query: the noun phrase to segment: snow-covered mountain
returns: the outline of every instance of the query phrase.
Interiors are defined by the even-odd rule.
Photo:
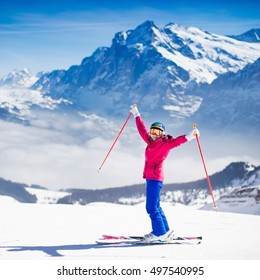
[[[130,205],[138,204],[145,201],[145,184],[122,187],[101,189],[103,190],[70,189],[57,191],[52,191],[39,186],[30,186],[9,181],[0,178],[0,196],[9,196],[20,202],[28,203],[49,204],[77,204],[84,205],[95,202],[105,202]],[[219,211],[249,214],[260,215],[260,166],[256,167],[251,164],[243,162],[236,162],[229,165],[223,170],[210,176],[214,195]],[[176,203],[180,203],[196,209],[213,210],[212,200],[206,180],[204,179],[192,182],[184,183],[165,184],[161,196],[161,200],[165,202]]]
[[[44,73],[39,73],[35,76],[31,73],[29,69],[26,68],[20,71],[16,70],[6,75],[0,79],[0,118],[6,120],[10,121],[23,122],[27,124],[35,117],[33,111],[36,110],[43,110],[52,111],[57,108],[61,104],[65,104],[69,102],[61,98],[55,100],[49,96],[46,96],[37,90],[29,89]]]
[[[32,203],[36,203],[37,202],[37,198],[35,195],[31,194],[27,191],[26,190],[27,185],[26,184],[18,183],[7,180],[0,178],[0,195],[3,196],[9,196],[16,200],[20,202]]]
[[[33,85],[44,73],[38,73],[36,76],[32,75],[32,74],[28,68],[23,68],[25,69],[19,70],[15,69],[15,70],[1,78],[0,81],[0,86],[8,86],[15,87],[13,86],[25,87],[29,87]]]
[[[237,40],[249,42],[254,43],[259,43],[260,41],[260,30],[259,28],[257,29],[252,29],[240,35],[234,35],[228,36],[232,38],[233,38]]]
[[[239,132],[243,129],[245,133],[250,131],[258,135],[258,129],[260,125],[260,58],[253,63],[248,65],[241,70],[235,73],[230,72],[221,75],[209,85],[205,84],[196,86],[192,91],[195,95],[200,95],[203,100],[199,109],[192,117],[193,121],[201,124],[201,127],[205,128],[214,127],[214,129],[223,130],[231,130]],[[188,118],[187,121],[191,121]]]
[[[49,73],[40,73],[35,77],[26,69],[8,74],[0,80],[0,118],[11,120],[20,120],[29,122],[35,115],[34,110],[49,110],[53,111],[60,108],[81,117],[85,114],[89,116],[93,114],[111,119],[124,115],[129,109],[130,104],[137,103],[141,109],[144,116],[148,118],[154,115],[153,110],[155,109],[161,120],[174,118],[174,125],[178,126],[186,118],[200,112],[202,108],[211,106],[211,100],[207,101],[207,96],[211,88],[211,84],[214,80],[213,87],[218,84],[218,76],[224,85],[229,84],[229,80],[232,75],[258,59],[260,51],[260,44],[244,42],[252,40],[246,39],[258,33],[258,29],[248,31],[248,37],[243,36],[239,39],[210,33],[194,27],[184,27],[174,23],[170,23],[160,29],[151,21],[147,21],[132,30],[118,32],[113,39],[111,47],[100,47],[89,57],[83,58],[81,65],[75,65],[66,70],[55,70]],[[250,68],[244,68],[244,73],[250,80],[250,84],[259,82],[257,75],[252,75]],[[243,98],[238,94],[235,102],[243,103],[248,91],[248,84],[244,82]],[[221,96],[216,107],[221,107],[227,103]],[[238,79],[233,79],[234,86],[238,87],[242,82]],[[248,106],[240,114],[243,119],[248,113]],[[236,104],[230,102],[231,111],[235,110]],[[209,85],[196,90],[201,84]],[[254,95],[254,99],[259,97],[258,91]],[[214,114],[218,113],[216,108]],[[31,89],[27,88],[32,85]]]
[[[195,121],[201,134],[212,171],[220,170],[224,159],[225,165],[234,161],[251,161],[258,165],[259,109],[259,56],[260,44],[240,41],[229,37],[208,33],[194,27],[187,28],[174,24],[169,24],[159,29],[153,22],[147,21],[133,30],[117,33],[113,39],[111,47],[99,48],[89,57],[84,58],[81,64],[73,66],[66,70],[57,70],[41,75],[32,88],[27,81],[31,80],[29,71],[25,70],[2,79],[0,89],[1,145],[0,149],[2,161],[1,176],[12,180],[54,187],[61,186],[81,188],[85,186],[85,174],[88,174],[88,188],[100,188],[138,183],[140,179],[138,174],[142,167],[139,154],[142,150],[142,142],[137,142],[137,135],[133,120],[129,121],[117,144],[115,157],[110,157],[114,172],[103,173],[96,179],[95,172],[128,114],[130,104],[137,103],[147,125],[152,121],[160,120],[166,123],[167,133],[174,135],[187,133]],[[200,164],[197,159],[197,147],[192,144],[187,144],[188,157],[183,160],[183,153],[170,160],[171,164],[175,164],[175,173],[178,177],[177,181],[198,180],[197,168]],[[170,182],[176,180],[174,173],[166,170]],[[186,176],[187,163],[193,167],[191,172]],[[37,181],[32,169],[37,170]],[[253,136],[248,134],[249,129],[254,132]],[[117,171],[119,161],[122,169]],[[9,121],[23,122],[18,124]]]
[[[238,202],[234,211],[234,212],[247,213],[260,215],[260,195],[259,191],[260,181],[260,166],[256,167],[251,164],[243,162],[236,162],[229,165],[223,170],[212,175],[210,177],[211,182],[214,187],[213,194],[218,203],[220,200],[221,210],[232,212],[233,207],[232,203],[228,204],[224,202],[223,197],[228,197],[231,191],[234,200],[235,195],[236,193]],[[112,188],[100,190],[95,190],[73,189],[68,190],[69,194],[59,199],[57,203],[74,204],[87,204],[93,202],[108,202],[133,205],[145,201],[145,185],[143,184],[117,188]],[[206,179],[202,179],[194,182],[183,183],[165,184],[161,194],[161,200],[166,202],[179,203],[191,206],[195,208],[212,209],[212,200]],[[244,206],[243,203],[239,203],[242,192],[244,196],[244,199],[248,199],[250,202],[250,208],[248,205]]]
[[[52,204],[56,203],[59,199],[65,196],[70,194],[69,192],[61,191],[53,191],[43,187],[36,185],[31,185],[31,186],[21,183],[14,182],[0,178],[0,196],[8,196],[14,199],[19,202],[24,203],[33,203],[48,204]]]
[[[229,192],[221,195],[217,202],[217,207],[219,211],[228,212],[248,214],[255,215],[260,215],[260,185],[256,186],[248,187],[242,187],[236,188]],[[203,210],[212,210],[213,208],[212,204],[210,203],[200,208]]]
[[[118,32],[113,39],[111,47],[98,48],[92,56],[84,58],[81,64],[70,67],[67,71],[63,70],[56,70],[41,77],[34,85],[34,89],[40,90],[55,98],[65,98],[77,106],[93,112],[111,115],[111,107],[117,109],[112,111],[114,115],[128,110],[130,104],[134,102],[140,105],[147,116],[151,115],[150,111],[155,108],[160,111],[160,116],[189,117],[199,109],[202,99],[200,95],[186,94],[187,89],[191,89],[199,83],[210,83],[223,73],[239,71],[248,64],[254,62],[260,55],[260,44],[256,44],[238,41],[227,36],[223,36],[206,32],[195,27],[185,27],[171,23],[159,29],[152,21],[146,21],[133,30]]]

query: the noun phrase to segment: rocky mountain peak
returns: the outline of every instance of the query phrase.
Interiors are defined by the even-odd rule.
[[[260,43],[260,29],[258,28],[256,29],[252,29],[240,35],[232,35],[228,37],[230,37],[240,41],[243,41],[253,43]]]

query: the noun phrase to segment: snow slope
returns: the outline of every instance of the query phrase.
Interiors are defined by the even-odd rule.
[[[36,76],[32,75],[32,74],[28,68],[24,68],[23,70],[16,70],[16,69],[4,76],[5,77],[0,78],[0,86],[12,86],[25,87],[29,87],[33,85],[39,78],[43,73],[38,73]]]
[[[29,89],[21,87],[14,87],[4,86],[0,88],[0,95],[1,97],[0,108],[7,109],[9,113],[20,116],[21,120],[25,116],[29,117],[33,117],[31,111],[30,111],[32,106],[36,106],[43,109],[53,110],[60,104],[65,100],[59,99],[61,100],[55,100],[47,96],[42,95],[39,91]]]
[[[163,259],[174,260],[260,260],[260,239],[259,235],[260,227],[260,216],[225,213],[211,211],[195,210],[178,204],[174,205],[163,203],[163,207],[177,235],[203,235],[203,241],[201,245],[157,245],[142,247],[144,246],[100,246],[95,244],[95,239],[102,234],[129,234],[138,235],[148,233],[150,229],[150,223],[143,203],[133,206],[119,205],[104,203],[93,203],[85,206],[77,205],[37,204],[25,204],[17,202],[8,197],[0,196],[1,212],[0,219],[1,228],[0,243],[0,260],[41,260],[62,258],[62,260],[157,260]]]
[[[44,204],[50,204],[57,203],[58,200],[63,197],[70,194],[69,192],[61,191],[53,191],[45,189],[40,189],[29,187],[27,187],[26,190],[27,191],[31,194],[36,196],[37,198],[37,203]]]

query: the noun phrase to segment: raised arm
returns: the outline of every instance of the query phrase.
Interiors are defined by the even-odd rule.
[[[140,114],[136,104],[135,104],[131,106],[131,111],[133,114],[135,118],[136,124],[137,129],[140,135],[144,141],[148,144],[150,141],[149,142],[150,137],[149,132],[148,132],[144,122],[143,121]]]

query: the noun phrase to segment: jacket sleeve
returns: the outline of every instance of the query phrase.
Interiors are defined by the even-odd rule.
[[[185,136],[186,135],[182,135],[175,138],[171,138],[169,141],[169,145],[172,147],[170,148],[174,148],[183,144],[187,142],[188,141]]]
[[[150,143],[149,138],[150,140],[150,136],[142,119],[139,115],[138,117],[135,118],[136,122],[137,129],[140,135],[144,141],[148,144]]]

